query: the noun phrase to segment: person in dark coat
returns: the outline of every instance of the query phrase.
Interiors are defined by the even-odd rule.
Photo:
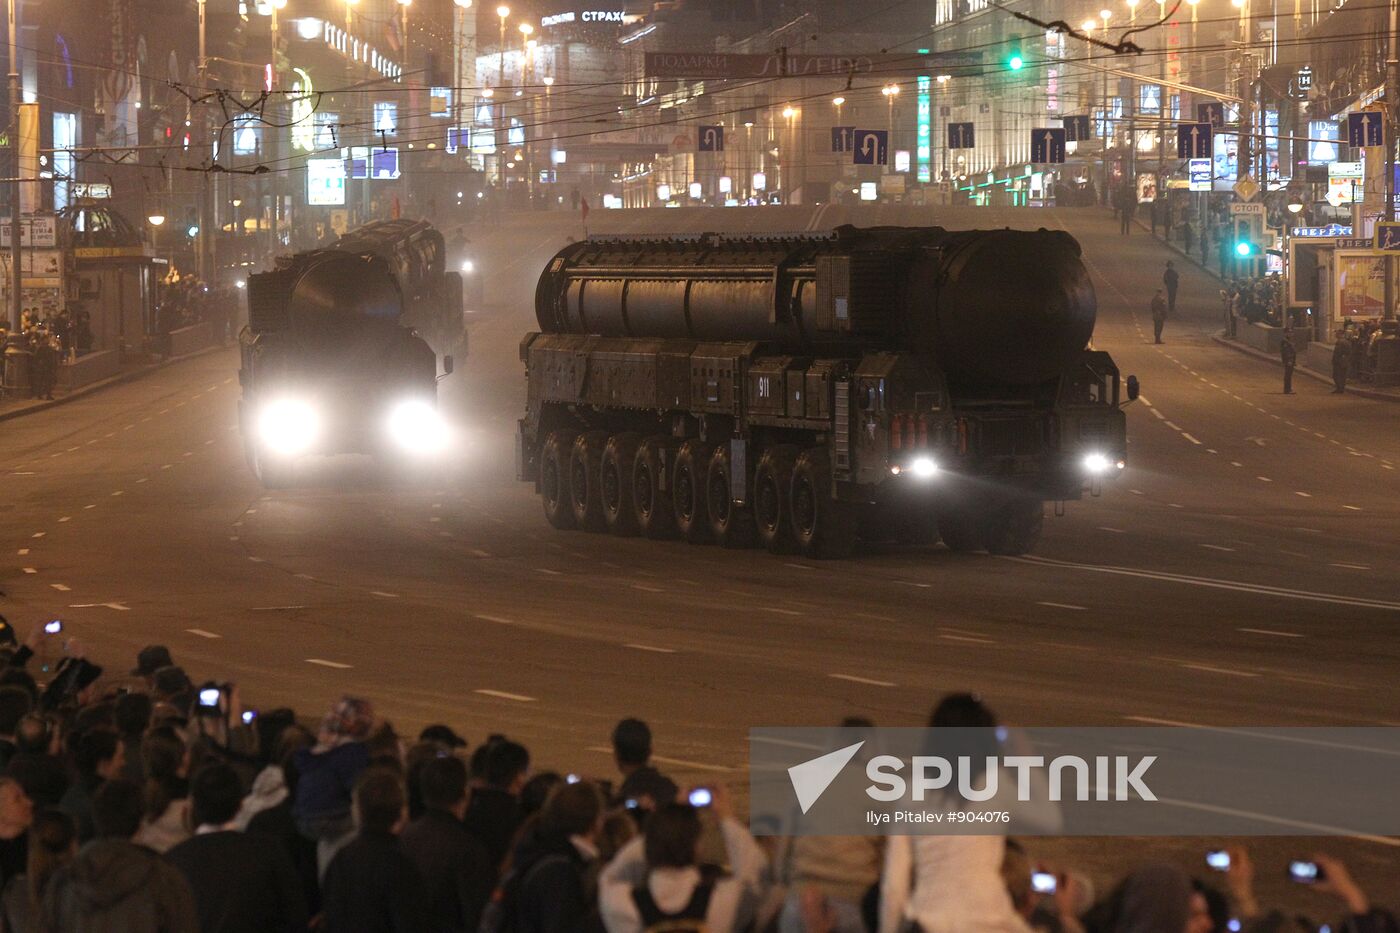
[[[1339,330],[1337,336],[1332,358],[1332,375],[1334,382],[1333,394],[1341,394],[1345,392],[1351,363],[1351,342],[1345,330]]]
[[[95,727],[77,738],[74,756],[77,778],[64,794],[58,806],[73,818],[78,829],[80,843],[94,837],[95,830],[92,812],[92,802],[95,792],[104,781],[120,777],[124,766],[124,750],[117,733]]]
[[[98,789],[92,801],[92,816],[97,836],[94,841],[83,847],[73,861],[54,875],[45,891],[38,927],[40,933],[199,933],[200,927],[191,889],[179,871],[154,852],[130,841],[141,826],[144,806],[141,788],[126,780],[109,780]]]
[[[195,835],[173,847],[165,856],[185,877],[193,892],[202,933],[301,933],[307,928],[308,914],[299,879],[285,853],[257,836],[240,833],[231,827],[242,800],[242,786],[238,775],[228,764],[214,763],[197,772],[190,788]]]
[[[519,797],[529,769],[529,752],[521,745],[508,739],[492,743],[486,755],[484,785],[474,790],[464,816],[464,825],[485,844],[493,866],[499,867],[503,862],[523,818]]]
[[[433,933],[475,933],[479,926],[481,914],[495,887],[497,873],[484,844],[461,823],[467,807],[467,768],[462,760],[446,752],[423,763],[417,775],[425,812],[405,828],[400,837],[404,851],[417,867],[424,879],[428,917],[424,930]]]
[[[503,894],[510,929],[523,933],[586,933],[602,928],[597,912],[594,872],[599,855],[596,845],[602,825],[603,799],[597,787],[589,782],[557,785],[513,854],[513,872]]]
[[[1179,275],[1172,261],[1168,259],[1163,277],[1163,283],[1166,290],[1168,310],[1168,314],[1174,314],[1179,283]]]
[[[1154,332],[1154,343],[1159,344],[1163,342],[1161,338],[1168,311],[1168,305],[1162,289],[1158,289],[1155,293],[1150,306],[1152,316]]]
[[[354,838],[336,853],[326,872],[322,889],[324,933],[419,933],[426,928],[427,917],[423,878],[404,850],[398,835],[407,819],[406,792],[398,775],[388,768],[374,767],[365,772],[354,789],[354,812],[359,831]]]
[[[1283,394],[1294,394],[1292,387],[1292,381],[1297,357],[1296,348],[1293,342],[1291,329],[1287,329],[1284,333],[1280,350],[1283,369]]]

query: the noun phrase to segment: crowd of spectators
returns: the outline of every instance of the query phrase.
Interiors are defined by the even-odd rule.
[[[164,646],[146,646],[129,674],[103,672],[76,642],[41,625],[20,645],[7,623],[0,623],[0,929],[8,933],[255,933],[449,933],[881,933],[987,931],[1067,933],[1211,933],[1319,929],[1302,919],[1260,909],[1248,852],[1234,848],[1221,890],[1166,864],[1146,864],[1098,898],[1083,873],[1038,862],[1026,844],[996,836],[755,838],[734,815],[724,786],[682,789],[653,765],[651,729],[641,720],[623,719],[612,732],[615,775],[598,779],[532,769],[530,751],[509,737],[492,734],[473,748],[448,725],[431,725],[409,741],[361,698],[342,697],[311,730],[289,709],[253,711],[234,684],[192,681]],[[1318,855],[1324,873],[1314,888],[1336,896],[1337,929],[1374,933],[1396,930],[1391,916],[1373,907],[1341,862]],[[970,693],[944,697],[929,719],[932,728],[996,724],[992,710]]]
[[[166,333],[207,321],[214,329],[216,338],[221,344],[231,338],[238,319],[242,295],[240,290],[232,285],[210,285],[191,273],[167,279],[162,285],[157,311],[156,329],[160,333]]]
[[[1233,334],[1238,321],[1250,323],[1262,323],[1278,327],[1299,323],[1291,320],[1286,321],[1284,315],[1284,282],[1276,273],[1265,276],[1247,277],[1235,277],[1227,279],[1221,293],[1228,330]]]

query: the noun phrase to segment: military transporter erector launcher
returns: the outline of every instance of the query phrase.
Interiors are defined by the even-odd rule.
[[[1120,393],[1136,399],[1137,379],[1129,376],[1125,392],[1110,354],[1088,348],[1096,316],[1096,297],[1075,239],[1063,232],[841,227],[829,235],[594,238],[569,245],[551,260],[537,284],[536,312],[541,332],[527,334],[520,346],[528,377],[528,408],[517,435],[518,478],[535,483],[551,525],[743,547],[753,543],[821,558],[849,554],[855,537],[944,543],[953,550],[1019,554],[1032,549],[1042,529],[1043,503],[1082,498],[1125,467],[1126,433]]]

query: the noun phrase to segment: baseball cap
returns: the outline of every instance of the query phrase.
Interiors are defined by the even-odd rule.
[[[132,671],[132,675],[147,677],[154,675],[160,668],[173,667],[174,663],[168,648],[162,645],[149,645],[140,650],[137,657],[138,663],[136,668]]]

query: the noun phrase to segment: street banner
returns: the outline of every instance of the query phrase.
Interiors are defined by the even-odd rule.
[[[983,55],[979,52],[885,53],[845,55],[777,54],[745,54],[695,51],[691,52],[646,52],[644,62],[645,77],[664,79],[758,79],[782,77],[815,77],[949,75],[956,77],[981,75]]]

